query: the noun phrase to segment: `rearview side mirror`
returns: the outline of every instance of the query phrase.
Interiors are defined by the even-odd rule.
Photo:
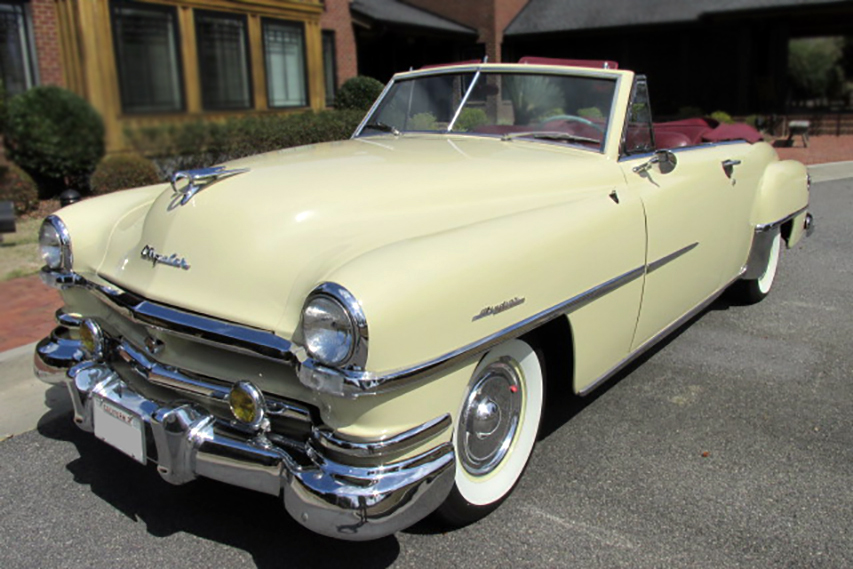
[[[648,161],[633,168],[634,173],[642,174],[651,169],[657,163],[662,174],[667,174],[673,171],[677,164],[677,157],[671,150],[657,150],[654,154]]]

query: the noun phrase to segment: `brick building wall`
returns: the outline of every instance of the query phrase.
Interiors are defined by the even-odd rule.
[[[355,38],[350,10],[350,0],[324,0],[324,11],[320,20],[322,30],[335,31],[335,45],[337,84],[339,86],[348,79],[357,75],[357,56]]]
[[[60,43],[58,19],[54,0],[31,0],[31,8],[34,40],[38,65],[39,83],[43,85],[52,85],[65,86],[65,81],[60,50]]]
[[[529,0],[469,0],[454,2],[448,2],[444,0],[406,0],[407,3],[477,30],[479,34],[478,42],[484,44],[486,54],[491,62],[502,62],[501,45],[503,41],[503,31]]]

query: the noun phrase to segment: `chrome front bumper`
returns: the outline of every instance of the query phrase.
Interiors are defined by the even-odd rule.
[[[275,444],[264,435],[241,432],[195,403],[164,404],[152,401],[135,390],[121,377],[113,364],[84,361],[79,342],[69,337],[65,328],[61,326],[37,345],[34,358],[35,374],[45,382],[66,384],[73,404],[75,422],[83,431],[94,432],[95,398],[142,420],[149,460],[156,462],[158,472],[169,483],[182,484],[201,476],[257,491],[282,497],[286,509],[293,518],[312,531],[335,538],[350,540],[376,539],[412,525],[433,511],[449,494],[454,481],[455,459],[452,444],[445,442],[415,456],[383,464],[380,458],[388,455],[389,443],[403,450],[438,436],[450,427],[449,417],[443,417],[388,440],[346,442],[342,453],[357,457],[359,452],[375,458],[349,464],[331,459],[335,445],[342,441],[328,431],[315,427],[308,443],[282,444],[277,438]]]

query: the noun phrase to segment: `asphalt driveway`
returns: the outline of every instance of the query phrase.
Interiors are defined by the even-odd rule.
[[[144,468],[73,427],[68,416],[47,416],[35,430],[0,443],[0,567],[241,567],[488,567],[853,567],[853,317],[853,179],[816,183],[812,196],[818,231],[799,248],[785,253],[773,293],[763,303],[747,307],[718,302],[592,397],[578,401],[564,399],[561,411],[551,414],[545,434],[518,489],[498,511],[478,524],[446,534],[427,524],[373,543],[346,543],[315,536],[288,519],[277,500],[205,480],[174,488],[161,480],[153,467]],[[62,397],[51,388],[47,401]]]

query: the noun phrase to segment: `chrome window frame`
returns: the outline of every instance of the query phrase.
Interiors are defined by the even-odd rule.
[[[574,68],[562,70],[558,67],[545,70],[538,66],[529,65],[480,63],[404,72],[394,75],[374,102],[350,138],[354,139],[361,138],[364,129],[396,83],[426,77],[445,75],[456,75],[466,73],[474,73],[474,78],[466,93],[455,112],[448,130],[429,132],[424,134],[441,135],[468,136],[493,139],[500,139],[502,135],[494,135],[479,133],[470,133],[452,132],[451,129],[472,92],[474,87],[482,74],[519,74],[593,78],[613,81],[613,90],[604,138],[598,148],[581,145],[574,145],[570,147],[605,155],[616,130],[614,127],[619,93],[623,74],[590,68]],[[566,142],[537,139],[524,139],[525,141],[567,147]]]

